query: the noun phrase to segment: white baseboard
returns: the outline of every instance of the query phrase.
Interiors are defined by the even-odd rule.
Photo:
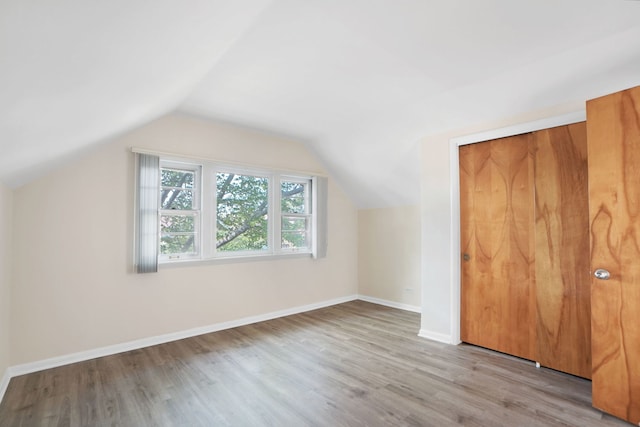
[[[419,332],[418,336],[424,338],[444,343],[449,344],[459,344],[452,342],[452,337],[448,334],[444,334],[423,329],[422,328]]]
[[[0,402],[2,402],[2,400],[9,384],[11,377],[9,370],[8,368],[4,373],[1,380],[0,381]]]
[[[362,295],[353,295],[267,313],[263,314],[191,329],[127,342],[42,360],[8,367],[0,382],[0,403],[3,398],[11,378],[17,376],[102,357],[178,340],[246,325],[327,307],[359,299],[365,301],[377,304],[414,312],[422,312],[420,307],[395,302]],[[449,343],[449,337],[445,335],[426,332],[421,330],[419,336]]]
[[[204,334],[228,329],[291,315],[352,301],[358,299],[358,295],[353,295],[277,311],[263,314],[191,329],[137,340],[66,355],[9,367],[5,375],[7,384],[11,377],[30,373],[97,358],[178,340]],[[3,381],[0,385],[4,384],[5,377]]]
[[[358,295],[358,299],[376,304],[404,310],[419,313],[421,313],[421,307],[396,302],[377,298],[364,295]]]

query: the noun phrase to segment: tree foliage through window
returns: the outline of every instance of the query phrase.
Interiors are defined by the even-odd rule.
[[[263,250],[268,248],[268,223],[267,219],[269,194],[268,193],[268,179],[264,177],[226,173],[216,173],[217,230],[216,237],[216,246],[218,250],[227,251],[248,251]]]
[[[248,252],[269,250],[269,216],[270,185],[275,185],[269,177],[249,174],[226,172],[218,172],[214,175],[216,180],[215,195],[215,247],[218,252]],[[199,170],[165,166],[161,168],[160,205],[160,254],[171,258],[186,255],[197,255],[199,250],[200,215]],[[279,190],[280,205],[276,212],[279,216],[280,240],[275,243],[288,250],[292,249],[309,248],[310,242],[310,220],[309,180],[299,179],[283,180],[274,188]]]
[[[178,254],[196,254],[197,221],[195,207],[196,191],[195,186],[196,174],[194,170],[188,170],[161,168],[160,204],[161,213],[160,218],[161,235],[160,242],[160,253],[165,255]]]

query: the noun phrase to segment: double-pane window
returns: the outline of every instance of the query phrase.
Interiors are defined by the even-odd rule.
[[[283,250],[293,250],[306,249],[310,248],[311,226],[310,179],[285,179],[280,182],[280,207],[281,218],[280,245]]]
[[[199,169],[195,167],[191,168],[167,165],[160,168],[160,230],[159,253],[160,259],[169,259],[192,258],[199,255],[199,231],[200,227],[199,220],[199,210],[200,206],[198,189]]]

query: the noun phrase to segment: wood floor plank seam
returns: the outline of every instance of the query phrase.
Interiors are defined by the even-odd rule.
[[[530,362],[469,345],[454,346],[424,339],[416,335],[420,325],[420,315],[358,300],[338,305],[46,370],[12,378],[0,407],[0,427],[79,426],[424,426],[624,426],[628,424],[590,408],[590,381],[542,368],[537,370]]]

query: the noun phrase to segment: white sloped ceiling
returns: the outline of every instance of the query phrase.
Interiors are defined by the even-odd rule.
[[[360,207],[376,207],[418,203],[419,185],[417,142],[421,137],[485,121],[579,101],[640,83],[640,2],[628,0],[483,1],[365,0],[132,1],[88,2],[67,0],[52,2],[42,0],[5,2],[0,5],[0,179],[15,186],[87,146],[123,132],[176,109],[182,111],[294,137],[314,151]]]

